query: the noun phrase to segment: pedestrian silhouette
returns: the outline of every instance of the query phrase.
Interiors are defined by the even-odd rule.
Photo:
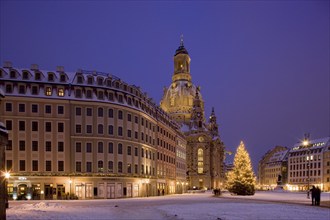
[[[312,198],[312,205],[316,205],[315,201],[316,189],[314,185],[313,184],[312,189],[310,189],[311,194]]]
[[[321,191],[319,187],[316,187],[315,192],[315,205],[319,206],[320,204]]]

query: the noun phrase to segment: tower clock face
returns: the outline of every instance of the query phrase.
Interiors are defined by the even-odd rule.
[[[204,141],[204,137],[202,136],[201,136],[198,138],[199,142],[203,142]]]

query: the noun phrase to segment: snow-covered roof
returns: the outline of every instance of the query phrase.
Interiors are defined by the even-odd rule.
[[[144,112],[155,118],[156,115],[161,116],[166,123],[170,122],[172,127],[178,127],[178,126],[167,113],[162,110],[151,98],[136,85],[130,85],[111,73],[106,73],[95,71],[89,71],[80,69],[75,72],[66,72],[63,67],[56,70],[57,71],[40,70],[37,65],[32,65],[31,69],[27,68],[13,68],[12,66],[0,67],[0,80],[4,80],[6,82],[29,83],[33,85],[44,84],[49,86],[40,86],[38,89],[38,97],[43,98],[51,99],[53,98],[67,100],[67,99],[74,100],[94,101],[108,103],[114,103]],[[32,94],[32,87],[28,87],[24,93],[19,92],[19,86],[13,86],[11,93],[5,93],[6,95],[11,96],[23,97],[30,96],[35,97],[35,94]],[[78,88],[92,90],[92,95],[88,98],[86,92],[81,92],[81,97],[76,97],[75,93]],[[117,100],[118,96],[114,95],[112,100],[110,96],[106,96],[107,92],[111,92],[119,94],[123,94],[125,98],[121,101]],[[95,95],[100,91],[104,91],[103,98],[99,98]],[[58,89],[63,88],[63,95],[58,95]],[[132,103],[128,104],[126,98],[132,98]],[[0,86],[0,88],[5,88],[4,84]],[[46,89],[51,89],[50,90],[48,95]],[[94,80],[88,81],[89,77]]]
[[[268,162],[279,162],[284,160],[289,150],[282,150],[284,151],[280,151],[275,153],[270,157]]]
[[[299,151],[309,149],[316,149],[323,148],[329,146],[330,142],[330,137],[326,137],[326,138],[315,139],[313,140],[309,140],[309,144],[306,146],[304,146],[302,142],[298,143],[296,143],[290,151],[290,152],[295,151]]]

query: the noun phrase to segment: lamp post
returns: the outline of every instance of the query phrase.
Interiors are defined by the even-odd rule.
[[[5,205],[6,209],[9,208],[8,197],[8,192],[7,185],[9,180],[10,174],[11,173],[7,172],[5,174],[5,180],[4,184],[5,188]]]
[[[69,183],[70,187],[69,194],[69,199],[71,199],[71,190],[72,180],[70,178]]]
[[[311,193],[309,193],[310,187],[310,152],[308,136],[305,133],[305,138],[303,142],[303,146],[307,147],[308,148],[307,152],[307,156],[306,159],[308,163],[307,164],[307,196],[308,200],[310,198],[309,194]]]

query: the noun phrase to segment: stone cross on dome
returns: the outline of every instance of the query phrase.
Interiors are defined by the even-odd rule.
[[[180,46],[184,46],[184,42],[183,35],[182,33],[180,36]]]

